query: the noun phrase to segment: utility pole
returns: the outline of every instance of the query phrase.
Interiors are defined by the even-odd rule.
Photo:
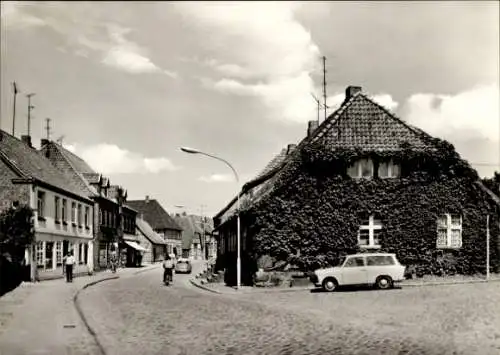
[[[490,276],[490,238],[489,219],[489,214],[487,215],[486,226],[486,280],[489,280]]]
[[[31,97],[35,95],[35,93],[31,93],[26,95],[27,99],[28,97],[28,116],[27,135],[30,136],[31,126],[31,111],[36,107],[32,105],[31,104]]]
[[[16,107],[16,99],[17,95],[19,92],[15,81],[12,83],[13,87],[13,114],[12,131],[12,135],[15,136],[15,125]]]
[[[46,132],[46,139],[49,140],[50,140],[50,123],[51,119],[50,118],[46,118],[46,128],[45,126]]]
[[[327,97],[326,88],[326,57],[324,56],[322,57],[323,61],[323,101],[324,109],[324,120],[326,120],[327,116],[327,105],[326,101]]]
[[[121,265],[121,252],[120,243],[123,239],[123,205],[126,200],[127,196],[127,194],[125,190],[121,186],[117,189],[115,198],[116,198],[118,205],[118,221],[117,236],[116,240],[118,246],[117,251],[118,265]]]
[[[201,217],[200,215],[202,227],[203,245],[203,252],[205,256],[205,260],[209,261],[208,260],[208,256],[207,239],[205,232],[205,220],[203,208],[206,206],[202,204],[201,207]]]

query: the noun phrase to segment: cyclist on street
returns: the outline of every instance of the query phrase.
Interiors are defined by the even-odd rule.
[[[174,264],[169,255],[166,255],[165,259],[163,263],[164,272],[163,275],[163,282],[166,284],[173,282],[173,272]]]

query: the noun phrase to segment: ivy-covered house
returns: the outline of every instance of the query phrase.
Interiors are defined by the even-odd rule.
[[[406,123],[362,93],[361,87],[346,88],[346,97],[340,108],[319,125],[317,121],[310,121],[306,137],[296,146],[291,144],[279,154],[258,177],[244,185],[240,192],[242,283],[251,284],[257,258],[265,255],[297,265],[306,270],[333,263],[342,255],[365,251],[395,252],[403,264],[410,266],[420,274],[471,274],[486,271],[486,249],[487,215],[489,219],[491,269],[498,270],[500,266],[499,213],[500,199],[482,184],[475,170],[459,156],[452,145]],[[219,235],[217,268],[226,270],[226,283],[235,284],[237,199],[235,198],[214,217],[214,224]]]

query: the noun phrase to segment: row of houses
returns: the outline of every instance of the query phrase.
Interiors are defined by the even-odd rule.
[[[41,140],[40,149],[34,148],[30,136],[23,136],[19,139],[0,129],[0,212],[13,206],[29,205],[34,211],[33,225],[35,234],[35,243],[25,251],[25,261],[29,266],[30,280],[58,277],[62,275],[63,257],[71,250],[76,260],[76,272],[92,272],[107,268],[111,252],[119,247],[125,265],[129,266],[162,261],[166,254],[183,255],[194,257],[195,250],[191,245],[183,244],[183,239],[192,241],[191,231],[184,231],[177,221],[165,211],[158,201],[147,196],[144,200],[127,200],[127,191],[119,186],[111,184],[110,179],[95,171],[82,159],[58,143],[44,139]],[[207,239],[211,244],[211,226],[207,225],[198,239],[204,243]],[[207,244],[207,249],[213,250],[215,246]]]
[[[257,261],[263,255],[297,264],[304,270],[335,263],[342,254],[376,250],[396,253],[403,264],[412,265],[423,273],[455,273],[468,274],[486,271],[487,236],[490,236],[490,269],[500,271],[500,198],[484,185],[474,169],[458,155],[451,144],[431,136],[420,129],[407,123],[363,93],[361,87],[351,86],[346,89],[345,99],[340,107],[323,122],[310,121],[304,138],[297,144],[289,144],[273,159],[257,177],[245,184],[239,193],[241,226],[242,282],[251,284]],[[226,283],[235,284],[237,236],[236,230],[237,202],[236,196],[214,218],[215,230],[219,236],[217,269],[226,269]]]

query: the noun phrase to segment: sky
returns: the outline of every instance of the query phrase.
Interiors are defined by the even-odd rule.
[[[62,138],[63,145],[83,158],[94,168],[128,190],[129,199],[144,199],[146,195],[159,200],[168,212],[202,213],[213,216],[235,196],[238,188],[230,169],[221,162],[204,156],[182,153],[178,147],[187,146],[224,158],[234,166],[243,183],[254,177],[285,145],[299,142],[306,134],[308,121],[317,118],[316,103],[311,95],[322,96],[322,56],[326,57],[327,102],[330,114],[342,102],[347,85],[356,85],[399,117],[437,137],[449,140],[482,176],[492,176],[495,170],[500,171],[499,58],[499,2],[292,2],[25,2],[1,1],[1,129],[12,133],[13,96],[11,83],[15,80],[20,91],[17,97],[16,136],[27,133],[27,93],[33,93],[31,135],[36,147],[45,135],[45,119],[50,117],[50,139]]]

